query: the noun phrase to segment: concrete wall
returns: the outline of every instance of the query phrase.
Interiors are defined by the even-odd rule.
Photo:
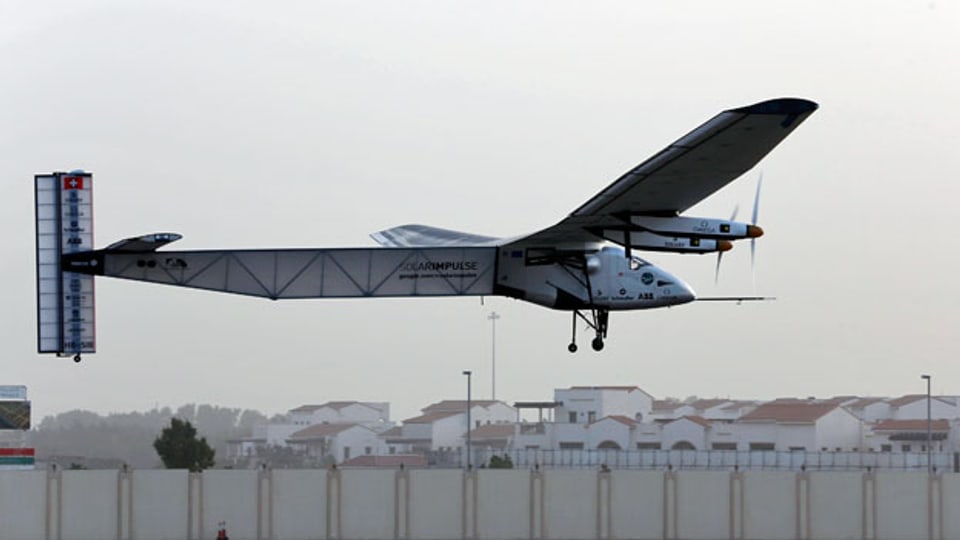
[[[960,474],[928,475],[924,472],[858,472],[582,470],[479,470],[468,474],[456,469],[391,470],[345,469],[341,470],[214,470],[196,474],[183,471],[0,471],[0,538],[57,540],[116,539],[156,540],[216,538],[218,523],[225,520],[231,540],[384,539],[545,539],[568,540],[593,538],[678,539],[812,539],[960,539]]]

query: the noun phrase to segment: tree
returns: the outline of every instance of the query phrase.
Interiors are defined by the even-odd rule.
[[[163,429],[160,436],[155,439],[153,446],[167,469],[188,469],[192,472],[196,472],[212,467],[214,463],[215,452],[208,444],[205,437],[197,439],[197,431],[190,422],[171,417],[170,426]]]

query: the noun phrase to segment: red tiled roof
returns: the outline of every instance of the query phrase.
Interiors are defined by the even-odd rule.
[[[636,421],[626,416],[622,415],[608,415],[587,425],[593,425],[602,422],[606,420],[613,420],[620,423],[632,428],[638,425]]]
[[[404,420],[404,424],[422,424],[429,423],[456,415],[464,414],[465,410],[461,411],[446,411],[432,412],[419,416]]]
[[[924,399],[927,397],[923,394],[914,394],[910,395],[905,395],[901,397],[889,400],[888,403],[893,407],[900,407],[914,402],[918,400]]]
[[[501,438],[512,437],[515,432],[515,428],[514,424],[485,424],[471,431],[470,434],[472,438]]]
[[[926,394],[914,394],[912,395],[907,395],[887,401],[893,407],[899,407],[913,403],[919,400],[926,400]],[[951,402],[936,396],[932,396],[932,401],[936,401],[953,406],[955,404]]]
[[[467,408],[467,400],[444,400],[430,405],[420,410],[426,414],[444,411],[465,412]],[[487,407],[498,402],[499,401],[487,400],[471,400],[470,404],[473,407]]]
[[[700,425],[707,428],[711,427],[712,423],[708,420],[700,416],[692,415],[686,415],[680,418],[685,419],[691,421]]]
[[[291,412],[301,412],[308,413],[323,408],[330,408],[338,410],[353,404],[360,404],[360,401],[331,401],[317,405],[302,405],[290,411]]]
[[[630,392],[640,390],[638,386],[573,386],[569,388],[572,390],[610,390],[625,391]]]
[[[873,425],[873,431],[924,431],[928,428],[926,419],[910,419],[908,420],[883,420]],[[950,431],[949,421],[944,419],[931,420],[931,430],[936,431]]]
[[[380,434],[383,437],[396,437],[401,436],[402,430],[400,426],[396,426]]]
[[[355,423],[347,423],[343,424],[316,424],[295,432],[288,437],[287,440],[307,440],[334,435],[351,428],[360,425]]]
[[[883,402],[885,398],[871,397],[862,397],[864,398],[859,398],[852,402],[847,404],[846,407],[856,409],[862,409],[868,406],[879,402]]]
[[[398,468],[402,465],[406,467],[425,467],[427,463],[426,457],[421,455],[415,455],[411,454],[407,455],[396,454],[394,455],[367,455],[357,456],[341,463],[341,467],[381,467]]]
[[[755,406],[758,404],[754,401],[740,400],[734,400],[729,402],[729,404],[724,406],[721,410],[735,410],[750,406]]]
[[[652,406],[653,411],[661,411],[665,412],[674,410],[684,405],[684,404],[676,401],[668,400],[654,400]]]
[[[726,404],[731,402],[731,400],[725,399],[699,399],[689,404],[695,409],[698,410],[704,410],[716,407],[720,405]]]
[[[811,423],[839,407],[837,404],[832,402],[821,403],[798,400],[778,400],[763,404],[740,418],[740,422],[758,422],[769,421],[781,423]]]

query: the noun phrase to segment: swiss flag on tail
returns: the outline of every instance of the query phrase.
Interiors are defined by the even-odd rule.
[[[63,190],[80,189],[84,189],[84,178],[77,176],[64,176],[63,179]]]

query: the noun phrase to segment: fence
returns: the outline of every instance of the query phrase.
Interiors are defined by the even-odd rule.
[[[379,469],[294,470],[212,470],[197,474],[179,470],[48,470],[0,472],[0,538],[20,540],[204,540],[216,537],[220,522],[225,522],[230,540],[428,540],[599,539],[718,540],[857,539],[946,540],[960,537],[960,474],[915,472],[831,472],[580,469],[533,470]]]
[[[491,456],[509,457],[515,468],[599,468],[603,466],[620,469],[681,470],[768,470],[796,471],[809,470],[847,471],[884,470],[927,470],[927,453],[859,452],[750,451],[724,450],[629,450],[575,449],[517,449],[502,451],[475,447],[470,461],[475,467],[489,464]],[[458,451],[434,452],[428,455],[428,461],[433,467],[462,468],[466,467],[466,455]],[[934,470],[946,472],[960,472],[960,453],[938,452],[930,454]]]

